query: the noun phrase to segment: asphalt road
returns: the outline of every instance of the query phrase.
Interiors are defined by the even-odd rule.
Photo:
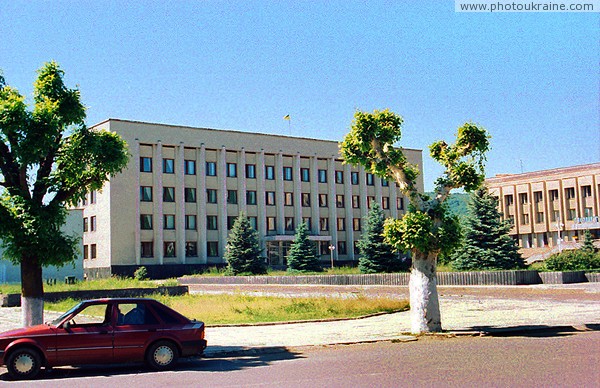
[[[277,353],[249,355],[243,357],[221,358],[182,361],[175,371],[163,372],[151,372],[140,366],[69,368],[58,368],[43,375],[35,382],[8,382],[5,368],[0,370],[0,383],[7,386],[80,387],[186,387],[190,386],[225,387],[406,387],[464,387],[468,386],[487,387],[511,386],[528,387],[600,387],[600,331],[576,332],[550,330],[541,332],[525,332],[493,337],[422,338],[417,341],[400,343],[386,342],[340,346],[312,347],[284,349]]]

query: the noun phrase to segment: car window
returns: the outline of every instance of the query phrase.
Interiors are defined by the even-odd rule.
[[[179,319],[171,314],[166,310],[161,308],[158,306],[153,306],[154,309],[159,317],[164,323],[169,324],[175,324],[179,323]]]
[[[94,304],[86,307],[82,310],[76,315],[71,318],[72,324],[77,325],[84,325],[88,326],[93,325],[102,325],[108,322],[107,317],[111,316],[107,312],[108,304]]]
[[[55,326],[57,325],[62,321],[68,316],[70,315],[81,306],[81,303],[78,303],[70,309],[57,318],[52,321],[51,324]]]
[[[130,325],[157,324],[158,321],[151,312],[147,311],[144,303],[122,303],[117,305],[117,325]]]

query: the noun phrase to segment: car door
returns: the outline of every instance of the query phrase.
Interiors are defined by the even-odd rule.
[[[56,365],[78,365],[94,363],[109,363],[113,362],[113,328],[111,324],[111,316],[112,314],[111,305],[107,303],[88,304],[67,322],[57,328],[56,345]]]
[[[116,362],[133,362],[144,361],[146,346],[149,340],[157,334],[157,331],[160,326],[159,322],[151,311],[147,307],[145,301],[136,301],[134,302],[125,302],[117,304],[117,312],[116,323],[114,327],[114,357]]]

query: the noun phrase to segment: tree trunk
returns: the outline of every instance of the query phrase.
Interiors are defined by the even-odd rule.
[[[22,323],[24,327],[34,326],[43,323],[43,309],[44,305],[43,294],[43,289],[42,268],[36,256],[27,256],[22,258],[21,265],[21,286],[22,294],[21,299],[22,319]]]
[[[441,332],[442,330],[438,296],[437,289],[437,278],[436,274],[437,254],[425,254],[421,252],[412,251],[413,261],[409,285],[410,295],[411,325],[411,330],[413,334],[433,332]]]

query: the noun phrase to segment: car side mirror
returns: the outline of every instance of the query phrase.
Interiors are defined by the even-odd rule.
[[[66,330],[70,330],[71,326],[71,322],[70,321],[66,321],[63,325],[63,328]]]

